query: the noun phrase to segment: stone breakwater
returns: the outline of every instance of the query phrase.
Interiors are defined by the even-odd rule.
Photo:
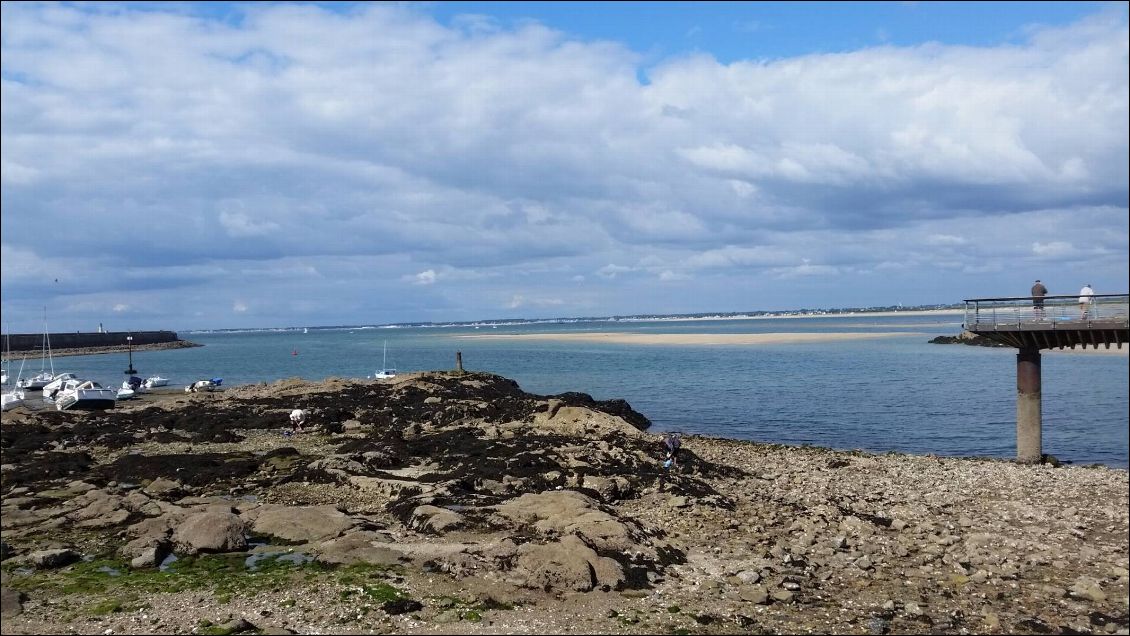
[[[96,346],[76,348],[52,349],[52,356],[59,357],[116,353],[124,353],[132,349],[127,345],[111,345],[107,346]],[[204,345],[182,340],[171,342],[132,345],[133,352],[164,350],[199,347]]]
[[[665,471],[658,436],[647,433],[648,420],[621,400],[597,401],[584,394],[530,395],[507,379],[487,374],[423,373],[380,381],[279,382],[201,395],[171,394],[105,413],[6,412],[1,429],[3,633],[802,633],[1128,633],[1128,472],[1100,467],[1025,466],[1002,461],[843,452],[688,437],[678,470]],[[307,430],[289,435],[289,414],[294,407],[308,411]]]

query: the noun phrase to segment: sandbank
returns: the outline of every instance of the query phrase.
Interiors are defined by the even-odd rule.
[[[926,334],[911,332],[877,332],[855,333],[850,332],[802,333],[734,333],[712,334],[693,333],[679,334],[656,334],[617,332],[573,332],[563,333],[500,334],[466,335],[456,337],[471,339],[518,340],[543,340],[645,345],[748,345],[813,343],[835,341],[873,339],[904,336],[922,336]]]

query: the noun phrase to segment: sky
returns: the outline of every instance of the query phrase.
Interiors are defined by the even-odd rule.
[[[1037,277],[1055,294],[1075,294],[1087,282],[1100,294],[1130,289],[1128,23],[1125,2],[635,3],[3,3],[0,18],[0,308],[5,332],[61,331],[246,328],[946,304],[982,297],[1025,296]]]

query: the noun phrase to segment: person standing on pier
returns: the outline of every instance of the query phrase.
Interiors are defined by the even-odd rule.
[[[1079,302],[1080,310],[1082,319],[1087,319],[1090,310],[1090,306],[1093,305],[1093,299],[1094,293],[1092,288],[1088,282],[1080,291]]]
[[[1039,279],[1037,279],[1031,289],[1031,295],[1033,302],[1034,315],[1038,318],[1044,318],[1044,296],[1046,296],[1048,292],[1047,288],[1042,283]]]

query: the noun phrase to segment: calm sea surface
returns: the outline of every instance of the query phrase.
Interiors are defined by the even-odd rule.
[[[465,369],[491,372],[516,380],[525,391],[543,395],[579,390],[600,399],[623,398],[653,421],[653,432],[669,430],[774,443],[938,455],[1014,457],[1016,405],[1015,350],[927,343],[935,335],[956,335],[961,330],[961,315],[883,317],[861,315],[840,317],[706,321],[598,322],[469,328],[323,329],[226,333],[181,332],[180,337],[206,346],[184,350],[135,352],[132,361],[142,377],[158,374],[181,386],[198,379],[222,377],[226,386],[289,378],[366,377],[382,367],[382,347],[387,343],[388,365],[403,372],[454,368],[455,352],[461,350]],[[1126,355],[1085,355],[1045,351],[1043,358],[1043,451],[1075,464],[1101,463],[1124,469],[1128,464],[1128,423],[1130,416],[1130,374]],[[882,339],[804,344],[712,346],[629,345],[525,340],[466,339],[467,335],[579,332],[667,333],[899,332],[907,335]],[[53,367],[117,387],[125,377],[126,353],[56,358]],[[24,372],[38,372],[41,360],[28,358]]]

